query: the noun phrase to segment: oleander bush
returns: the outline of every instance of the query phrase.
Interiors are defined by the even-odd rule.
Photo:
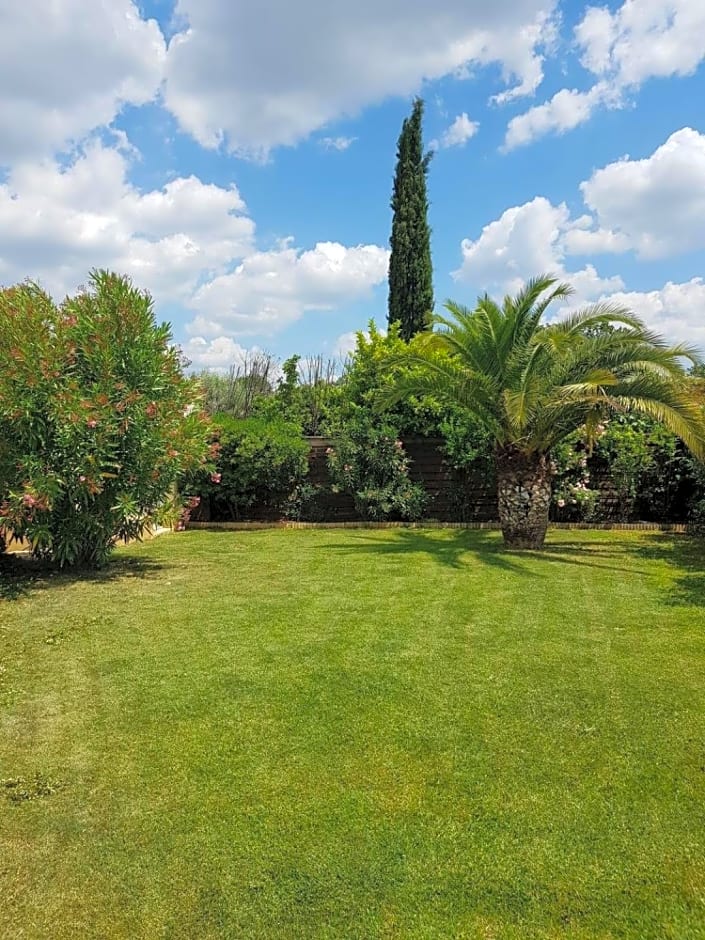
[[[88,288],[56,305],[48,294],[31,282],[0,291],[0,534],[28,540],[35,555],[50,559],[62,567],[101,567],[118,540],[139,537],[149,525],[174,519],[180,509],[174,486],[181,475],[204,464],[207,458],[207,426],[200,410],[199,384],[183,375],[180,353],[172,344],[169,326],[156,324],[151,296],[133,286],[129,279],[104,271],[92,272]]]

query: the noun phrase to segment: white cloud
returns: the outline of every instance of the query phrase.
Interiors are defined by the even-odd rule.
[[[509,124],[505,144],[507,150],[526,144],[551,132],[562,133],[587,121],[598,107],[618,107],[649,78],[683,76],[693,73],[705,58],[705,3],[701,0],[624,0],[622,6],[613,13],[605,7],[589,7],[575,30],[575,39],[581,54],[581,63],[598,81],[586,92],[562,89],[550,100],[513,119]]]
[[[353,353],[357,346],[357,331],[352,331],[341,334],[333,344],[333,354],[344,359]]]
[[[17,164],[0,187],[0,283],[8,284],[32,276],[57,295],[73,290],[84,281],[90,267],[107,266],[131,275],[158,298],[186,301],[203,278],[224,270],[231,261],[253,251],[254,223],[247,216],[243,201],[235,186],[227,189],[203,183],[195,177],[177,178],[161,189],[142,194],[127,181],[129,163],[124,154],[93,141],[66,168],[51,160]]]
[[[471,283],[493,292],[514,292],[520,289],[527,279],[541,273],[549,273],[569,280],[576,289],[576,300],[590,300],[607,291],[622,289],[623,283],[619,277],[601,278],[591,264],[578,271],[568,271],[565,266],[566,238],[576,226],[565,203],[556,207],[544,197],[537,197],[530,202],[506,210],[501,217],[485,226],[477,240],[464,239],[461,246],[463,261],[461,267],[453,275],[458,281]],[[577,225],[585,224],[578,220]]]
[[[705,353],[705,318],[703,314],[705,307],[705,281],[701,278],[694,278],[686,283],[668,282],[662,289],[645,292],[617,292],[604,299],[626,306],[645,320],[650,327],[660,333],[670,342],[686,341],[697,346]]]
[[[206,184],[193,176],[174,179],[162,188],[142,193],[127,181],[129,159],[116,149],[92,141],[67,167],[50,160],[18,164],[0,187],[0,284],[10,284],[28,277],[38,280],[57,297],[76,289],[92,267],[107,267],[131,275],[137,284],[150,290],[158,302],[174,302],[197,315],[188,329],[194,339],[250,333],[272,334],[310,310],[329,310],[365,296],[386,278],[389,251],[371,244],[352,247],[323,241],[307,252],[296,248],[289,239],[271,251],[258,251],[255,245],[255,226],[237,189]],[[200,364],[223,353],[228,344],[204,349],[197,344],[188,354]]]
[[[445,149],[455,147],[462,147],[476,134],[479,127],[479,122],[469,120],[468,114],[464,112],[458,115],[442,136],[439,141],[431,142],[434,149],[440,148]]]
[[[192,306],[200,315],[191,328],[207,334],[217,331],[234,335],[269,335],[300,318],[307,310],[327,311],[352,300],[368,296],[373,288],[386,280],[389,252],[373,244],[349,248],[337,243],[320,243],[309,251],[300,251],[287,242],[276,249],[251,253],[232,273],[217,277],[199,289],[193,299]]]
[[[0,0],[0,128],[0,165],[8,165],[17,159],[45,155],[83,137],[94,128],[109,124],[124,104],[142,104],[154,98],[161,80],[166,56],[165,42],[156,22],[143,20],[132,0],[52,0],[51,4],[43,0]]]
[[[682,128],[674,133],[646,159],[632,160],[627,156],[596,171],[579,186],[589,212],[573,218],[565,204],[555,206],[543,197],[505,211],[501,217],[485,226],[477,241],[466,240],[462,243],[463,265],[457,275],[464,279],[479,271],[492,283],[516,287],[529,275],[545,270],[562,270],[566,256],[634,251],[645,260],[690,251],[705,249],[705,135],[690,128]]]
[[[705,249],[705,136],[690,128],[683,128],[675,133],[648,158],[640,160],[623,159],[598,170],[580,187],[586,204],[595,214],[599,230],[582,234],[586,238],[582,248],[592,251],[622,251],[632,248],[643,258],[661,257],[690,250]]]
[[[178,0],[176,12],[189,25],[169,42],[165,101],[185,129],[204,145],[213,148],[224,143],[230,150],[260,157],[276,145],[293,144],[336,118],[357,113],[363,107],[392,95],[407,95],[417,92],[424,80],[438,78],[472,66],[499,63],[505,80],[515,83],[510,95],[531,94],[542,80],[540,48],[553,31],[550,15],[556,0],[442,0],[432,5],[423,0],[360,0],[355,6],[312,0],[293,4],[285,0],[269,0],[265,16],[260,5],[222,0]]]
[[[337,137],[328,137],[322,138],[319,142],[320,146],[325,150],[343,152],[348,149],[358,139],[355,137],[351,137],[339,136]]]
[[[670,341],[688,341],[705,350],[705,279],[698,277],[684,283],[669,282],[662,288],[646,292],[627,291],[620,277],[603,278],[591,262],[576,270],[569,256],[599,251],[623,251],[633,248],[648,256],[657,245],[662,252],[705,244],[705,227],[702,222],[705,194],[705,159],[702,155],[705,138],[686,128],[673,135],[650,159],[633,164],[626,160],[598,171],[581,187],[587,202],[597,215],[584,214],[573,219],[566,204],[554,205],[543,196],[506,210],[500,217],[484,227],[478,239],[462,241],[463,264],[454,275],[458,281],[495,295],[519,290],[529,277],[548,272],[568,281],[576,291],[568,306],[572,307],[591,301],[606,300],[627,306]],[[688,210],[687,193],[694,204],[692,215]],[[608,226],[594,228],[598,220]]]
[[[582,51],[582,64],[597,76],[608,76],[621,87],[637,87],[651,77],[685,76],[692,73],[705,58],[705,4],[700,0],[625,0],[622,6],[613,13],[604,8],[590,7],[575,32],[577,42]]]
[[[597,107],[607,101],[610,93],[607,83],[598,83],[586,92],[575,90],[563,89],[556,93],[549,101],[534,107],[510,120],[503,147],[505,152],[528,143],[551,132],[562,134],[585,122]]]
[[[236,342],[228,336],[218,336],[208,341],[199,335],[188,340],[181,349],[190,361],[193,369],[205,369],[213,371],[225,371],[232,366],[243,367],[252,360],[252,356],[262,352],[258,347],[246,348]]]

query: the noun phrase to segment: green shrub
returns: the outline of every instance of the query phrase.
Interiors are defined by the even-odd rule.
[[[388,426],[375,426],[363,415],[350,422],[336,434],[335,445],[328,450],[328,465],[334,491],[344,491],[352,495],[356,510],[363,519],[376,521],[390,519],[415,520],[422,517],[428,499],[422,485],[409,480],[409,460],[394,429]]]
[[[274,516],[286,514],[292,502],[299,498],[298,490],[304,481],[308,470],[308,443],[302,438],[297,424],[280,420],[267,420],[259,418],[236,419],[226,415],[218,415],[213,419],[219,452],[216,459],[216,471],[188,488],[210,501],[211,511],[216,518],[239,520],[253,514]]]
[[[179,475],[205,462],[207,427],[200,412],[200,393],[196,383],[183,377],[179,352],[172,346],[168,325],[156,325],[151,298],[125,278],[106,272],[93,272],[88,289],[58,305],[36,285],[26,284],[0,291],[0,528],[28,539],[35,554],[51,558],[61,566],[101,566],[117,540],[139,537],[148,525],[177,514],[173,491]]]

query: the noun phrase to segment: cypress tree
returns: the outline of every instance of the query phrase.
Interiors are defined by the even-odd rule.
[[[423,153],[422,123],[424,106],[422,99],[415,99],[411,116],[404,120],[397,148],[397,161],[391,205],[393,215],[389,277],[388,321],[390,325],[396,321],[400,323],[400,334],[406,341],[429,327],[430,315],[434,306],[430,241],[430,230],[427,218],[428,206],[426,179],[432,152]]]

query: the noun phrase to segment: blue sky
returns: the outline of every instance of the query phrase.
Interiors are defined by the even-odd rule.
[[[544,269],[568,278],[576,287],[575,304],[611,298],[629,305],[666,336],[705,347],[705,8],[702,0],[618,0],[604,6],[547,0],[386,0],[385,4],[362,0],[348,8],[322,1],[150,0],[27,0],[21,7],[8,3],[0,47],[0,284],[31,276],[58,296],[77,288],[93,265],[124,271],[153,293],[159,318],[168,320],[195,367],[225,368],[254,348],[285,355],[344,352],[370,318],[386,323],[386,274],[391,185],[398,131],[415,95],[424,97],[426,141],[437,149],[429,175],[436,298],[472,303],[478,292],[504,293]]]

